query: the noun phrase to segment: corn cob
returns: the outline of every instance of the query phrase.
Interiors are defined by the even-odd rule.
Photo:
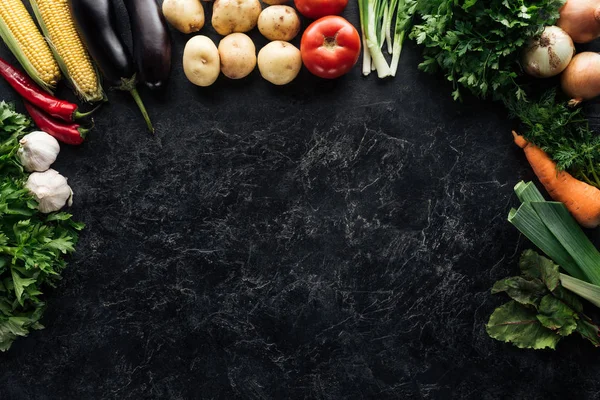
[[[43,37],[34,22],[21,0],[0,0],[0,35],[9,48],[26,71],[38,85],[50,92],[54,89],[61,77],[59,66],[55,60],[48,44]]]
[[[102,100],[104,96],[100,82],[100,78],[78,33],[71,15],[68,0],[30,0],[34,13],[56,59],[64,75],[70,82],[78,96],[85,101],[92,102]]]

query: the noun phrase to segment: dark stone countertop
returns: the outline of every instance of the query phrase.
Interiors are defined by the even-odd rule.
[[[110,92],[111,103],[97,114],[95,131],[81,148],[63,147],[56,168],[68,177],[76,195],[72,213],[88,226],[59,287],[48,292],[48,309],[43,321],[47,328],[17,341],[9,352],[0,355],[0,399],[419,399],[504,399],[595,398],[600,387],[598,352],[579,338],[567,338],[556,351],[524,351],[488,338],[483,327],[493,309],[506,299],[488,293],[494,281],[515,273],[518,251],[528,245],[506,221],[507,212],[518,203],[511,189],[518,180],[534,178],[520,150],[511,143],[510,122],[499,106],[470,99],[459,105],[450,98],[451,86],[441,78],[418,72],[419,48],[407,43],[397,79],[386,81],[361,77],[357,66],[348,77],[327,83],[304,72],[293,84],[279,89],[262,80],[257,71],[244,81],[221,80],[206,90],[191,86],[182,74],[181,57],[186,37],[175,33],[173,79],[163,96],[141,91],[158,131],[150,136],[132,100],[125,94]],[[1,99],[18,100],[5,82],[0,82]],[[356,7],[346,13],[356,23]]]

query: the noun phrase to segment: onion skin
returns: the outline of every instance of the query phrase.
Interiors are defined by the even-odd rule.
[[[530,75],[539,78],[547,78],[558,75],[566,69],[575,53],[575,49],[574,44],[570,36],[563,30],[555,25],[546,27],[541,35],[531,38],[523,53],[522,62],[525,72]]]
[[[568,0],[559,11],[560,15],[557,25],[570,35],[575,43],[587,43],[599,37],[600,37],[600,0]]]
[[[583,101],[592,99],[600,95],[600,54],[593,52],[582,52],[573,57],[568,67],[563,73],[561,77],[561,86],[564,93],[571,97],[570,105],[573,106],[577,105]]]

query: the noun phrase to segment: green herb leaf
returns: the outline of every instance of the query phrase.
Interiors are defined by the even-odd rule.
[[[36,283],[36,279],[32,278],[21,278],[17,272],[13,268],[11,271],[12,274],[14,289],[18,300],[22,305],[23,303],[22,295],[25,288],[35,283]]]
[[[513,300],[497,309],[492,315],[486,329],[492,338],[512,343],[518,347],[538,349],[548,347],[553,349],[560,338],[576,332],[596,346],[600,344],[598,329],[583,312],[583,306],[577,295],[590,299],[600,299],[600,287],[583,282],[558,272],[559,266],[532,250],[525,250],[521,256],[519,264],[522,275],[518,277],[507,278],[497,282],[492,289],[492,293],[506,292]]]
[[[510,301],[496,309],[490,317],[486,330],[489,336],[500,341],[509,342],[520,348],[538,349],[542,349],[546,348],[555,349],[557,344],[562,339],[560,335],[543,326],[538,319],[536,309],[522,305],[515,301]]]
[[[539,305],[537,318],[543,326],[556,332],[562,336],[569,336],[577,328],[577,313],[570,308],[564,303],[552,295],[545,295],[542,299]]]
[[[539,279],[528,280],[522,277],[512,277],[501,280],[495,283],[492,289],[492,294],[504,292],[517,302],[524,305],[532,305],[536,307],[539,305],[540,299],[547,291],[543,283]]]
[[[455,82],[454,98],[460,98],[460,90],[464,88],[478,97],[484,98],[490,96],[497,99],[508,98],[524,98],[524,92],[515,80],[519,74],[519,61],[522,49],[528,39],[541,32],[544,26],[553,25],[559,16],[558,11],[566,0],[523,0],[518,2],[469,0],[463,1],[437,0],[422,0],[418,2],[417,13],[421,21],[415,25],[410,36],[424,47],[424,61],[420,65],[421,69],[431,72],[441,69],[450,81]]]
[[[552,292],[552,291],[556,290],[560,283],[559,266],[553,263],[550,259],[546,258],[531,250],[525,250],[520,259],[519,266],[524,276],[530,279],[537,279],[541,280],[547,289]]]
[[[30,330],[43,328],[39,321],[45,309],[43,298],[45,289],[54,285],[66,265],[64,255],[72,253],[78,240],[77,231],[83,228],[82,224],[74,222],[71,215],[66,213],[56,213],[46,216],[37,212],[37,204],[23,185],[27,177],[16,159],[19,139],[30,126],[29,120],[24,116],[15,112],[12,106],[0,101],[0,351],[6,351],[16,338],[27,335]]]
[[[599,347],[600,345],[600,335],[598,326],[595,325],[588,321],[584,320],[578,320],[577,325],[576,331],[584,338],[590,341],[594,346]]]

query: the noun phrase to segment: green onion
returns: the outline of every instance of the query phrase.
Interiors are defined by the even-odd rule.
[[[395,76],[398,68],[400,56],[402,51],[406,31],[409,30],[412,20],[412,16],[416,9],[417,1],[413,0],[399,0],[397,8],[396,22],[395,29],[395,33],[392,52],[391,71],[392,76]]]
[[[369,75],[372,70],[376,70],[379,78],[395,76],[397,71],[406,31],[410,28],[411,20],[416,8],[417,0],[358,0],[363,41],[363,75]],[[387,43],[387,51],[392,55],[391,66],[382,52]],[[394,35],[392,37],[392,26]]]

